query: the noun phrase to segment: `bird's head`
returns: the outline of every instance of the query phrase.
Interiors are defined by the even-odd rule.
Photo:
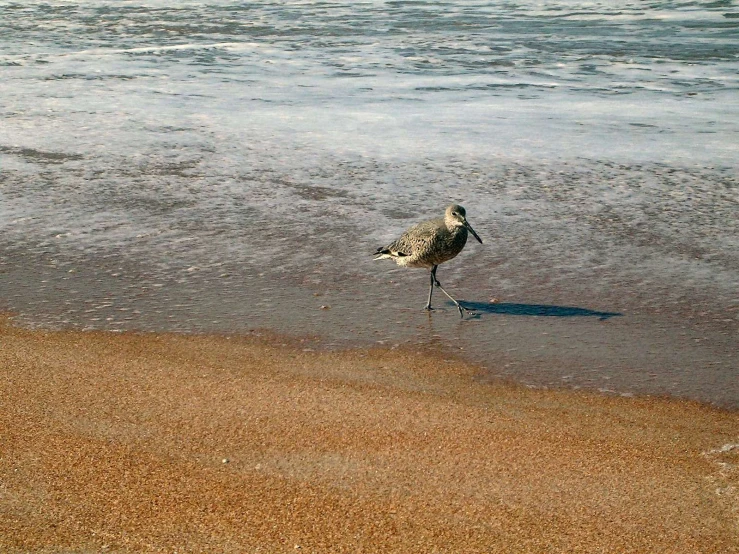
[[[450,229],[456,227],[464,227],[473,235],[478,242],[482,243],[482,241],[466,219],[466,211],[464,207],[453,203],[452,205],[448,206],[445,213],[445,223]]]

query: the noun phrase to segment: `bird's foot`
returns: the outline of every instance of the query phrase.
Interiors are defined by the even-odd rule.
[[[434,311],[434,307],[433,309],[430,304],[427,304],[423,309],[428,312]]]
[[[465,313],[470,316],[474,316],[478,314],[473,310],[471,310],[465,307],[458,303],[457,302],[457,306],[458,308],[460,313],[460,317],[463,318]]]

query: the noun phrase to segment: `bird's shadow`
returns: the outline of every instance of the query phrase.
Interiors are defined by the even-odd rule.
[[[579,307],[537,304],[503,303],[471,302],[466,301],[462,305],[478,314],[483,313],[528,316],[561,317],[596,317],[600,320],[607,320],[612,317],[622,316],[624,314],[613,312],[602,312]]]

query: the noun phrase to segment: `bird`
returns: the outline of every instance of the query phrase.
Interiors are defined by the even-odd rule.
[[[438,265],[454,258],[462,251],[466,243],[469,231],[481,245],[482,240],[467,221],[465,208],[457,204],[452,204],[446,208],[444,218],[440,218],[423,221],[409,228],[398,239],[386,246],[376,249],[374,260],[392,259],[400,266],[405,267],[430,269],[430,287],[427,304],[423,309],[432,311],[431,302],[434,286],[438,287],[457,307],[462,318],[465,312],[472,315],[474,312],[464,307],[446,291],[436,277]]]

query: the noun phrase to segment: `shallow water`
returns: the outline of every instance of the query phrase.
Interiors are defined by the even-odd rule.
[[[581,386],[622,393],[672,394],[730,406],[739,406],[737,338],[739,323],[739,155],[739,9],[735,2],[312,2],[183,2],[88,2],[0,2],[0,94],[0,306],[20,312],[23,324],[90,328],[234,332],[257,328],[322,336],[328,344],[440,342],[485,364],[491,373],[538,386]],[[439,215],[449,201],[461,202],[485,244],[469,243],[464,253],[438,270],[446,289],[478,307],[479,317],[461,322],[449,305],[429,317],[420,310],[427,292],[427,275],[372,262],[370,253],[419,219]]]

